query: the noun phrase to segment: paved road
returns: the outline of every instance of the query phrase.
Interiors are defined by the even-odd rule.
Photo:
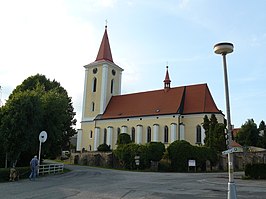
[[[76,166],[68,165],[74,171],[60,175],[53,175],[39,178],[35,181],[23,180],[16,182],[0,183],[0,198],[9,199],[29,199],[33,198],[44,199],[99,199],[160,199],[181,199],[226,198],[227,192],[227,173],[196,174],[190,173],[160,173],[138,172],[133,172],[112,170],[95,168],[82,166]],[[251,181],[236,179],[238,195],[238,199],[244,199],[248,198],[257,199],[261,199],[266,198],[266,181]]]

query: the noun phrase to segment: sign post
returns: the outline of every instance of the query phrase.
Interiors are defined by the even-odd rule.
[[[196,160],[188,160],[188,173],[190,170],[189,168],[192,167],[194,167],[196,173]]]
[[[39,148],[39,155],[38,159],[39,157],[38,161],[39,159],[39,163],[40,165],[41,157],[41,144],[45,142],[47,138],[47,133],[44,131],[42,131],[39,135],[39,139],[40,143]],[[39,167],[38,169],[38,176],[39,174]]]

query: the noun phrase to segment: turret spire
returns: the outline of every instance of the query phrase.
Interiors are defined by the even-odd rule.
[[[105,30],[102,40],[98,53],[97,57],[95,61],[106,60],[104,61],[109,61],[113,62],[113,60],[110,46],[107,32],[107,23],[105,26]]]
[[[168,68],[168,66],[166,66],[166,74],[164,82],[164,89],[166,93],[170,88],[170,85],[171,81],[169,77]]]

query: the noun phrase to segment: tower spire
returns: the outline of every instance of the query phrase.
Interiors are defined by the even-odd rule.
[[[166,74],[164,82],[164,89],[166,93],[170,88],[170,85],[171,81],[169,77],[168,68],[168,66],[166,66]]]
[[[113,62],[113,60],[110,46],[107,32],[107,22],[106,20],[105,30],[102,40],[97,56],[95,61],[99,61],[103,60]]]

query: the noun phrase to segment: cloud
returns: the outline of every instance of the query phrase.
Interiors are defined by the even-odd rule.
[[[108,7],[106,8],[110,7],[114,7],[115,3],[116,5],[117,0],[100,0],[95,2],[97,2],[97,5],[104,7]]]
[[[3,88],[3,98],[6,99],[13,89],[29,76],[39,73],[44,75],[51,80],[55,79],[68,91],[68,95],[72,97],[75,110],[80,116],[83,91],[84,79],[84,70],[83,66],[94,60],[97,52],[98,44],[94,27],[87,22],[81,21],[77,18],[71,16],[64,1],[16,1],[16,4],[12,1],[0,2],[0,25],[1,29],[0,36],[0,52],[1,56],[0,63],[1,72],[0,77],[0,84]],[[81,119],[78,115],[76,119]]]

